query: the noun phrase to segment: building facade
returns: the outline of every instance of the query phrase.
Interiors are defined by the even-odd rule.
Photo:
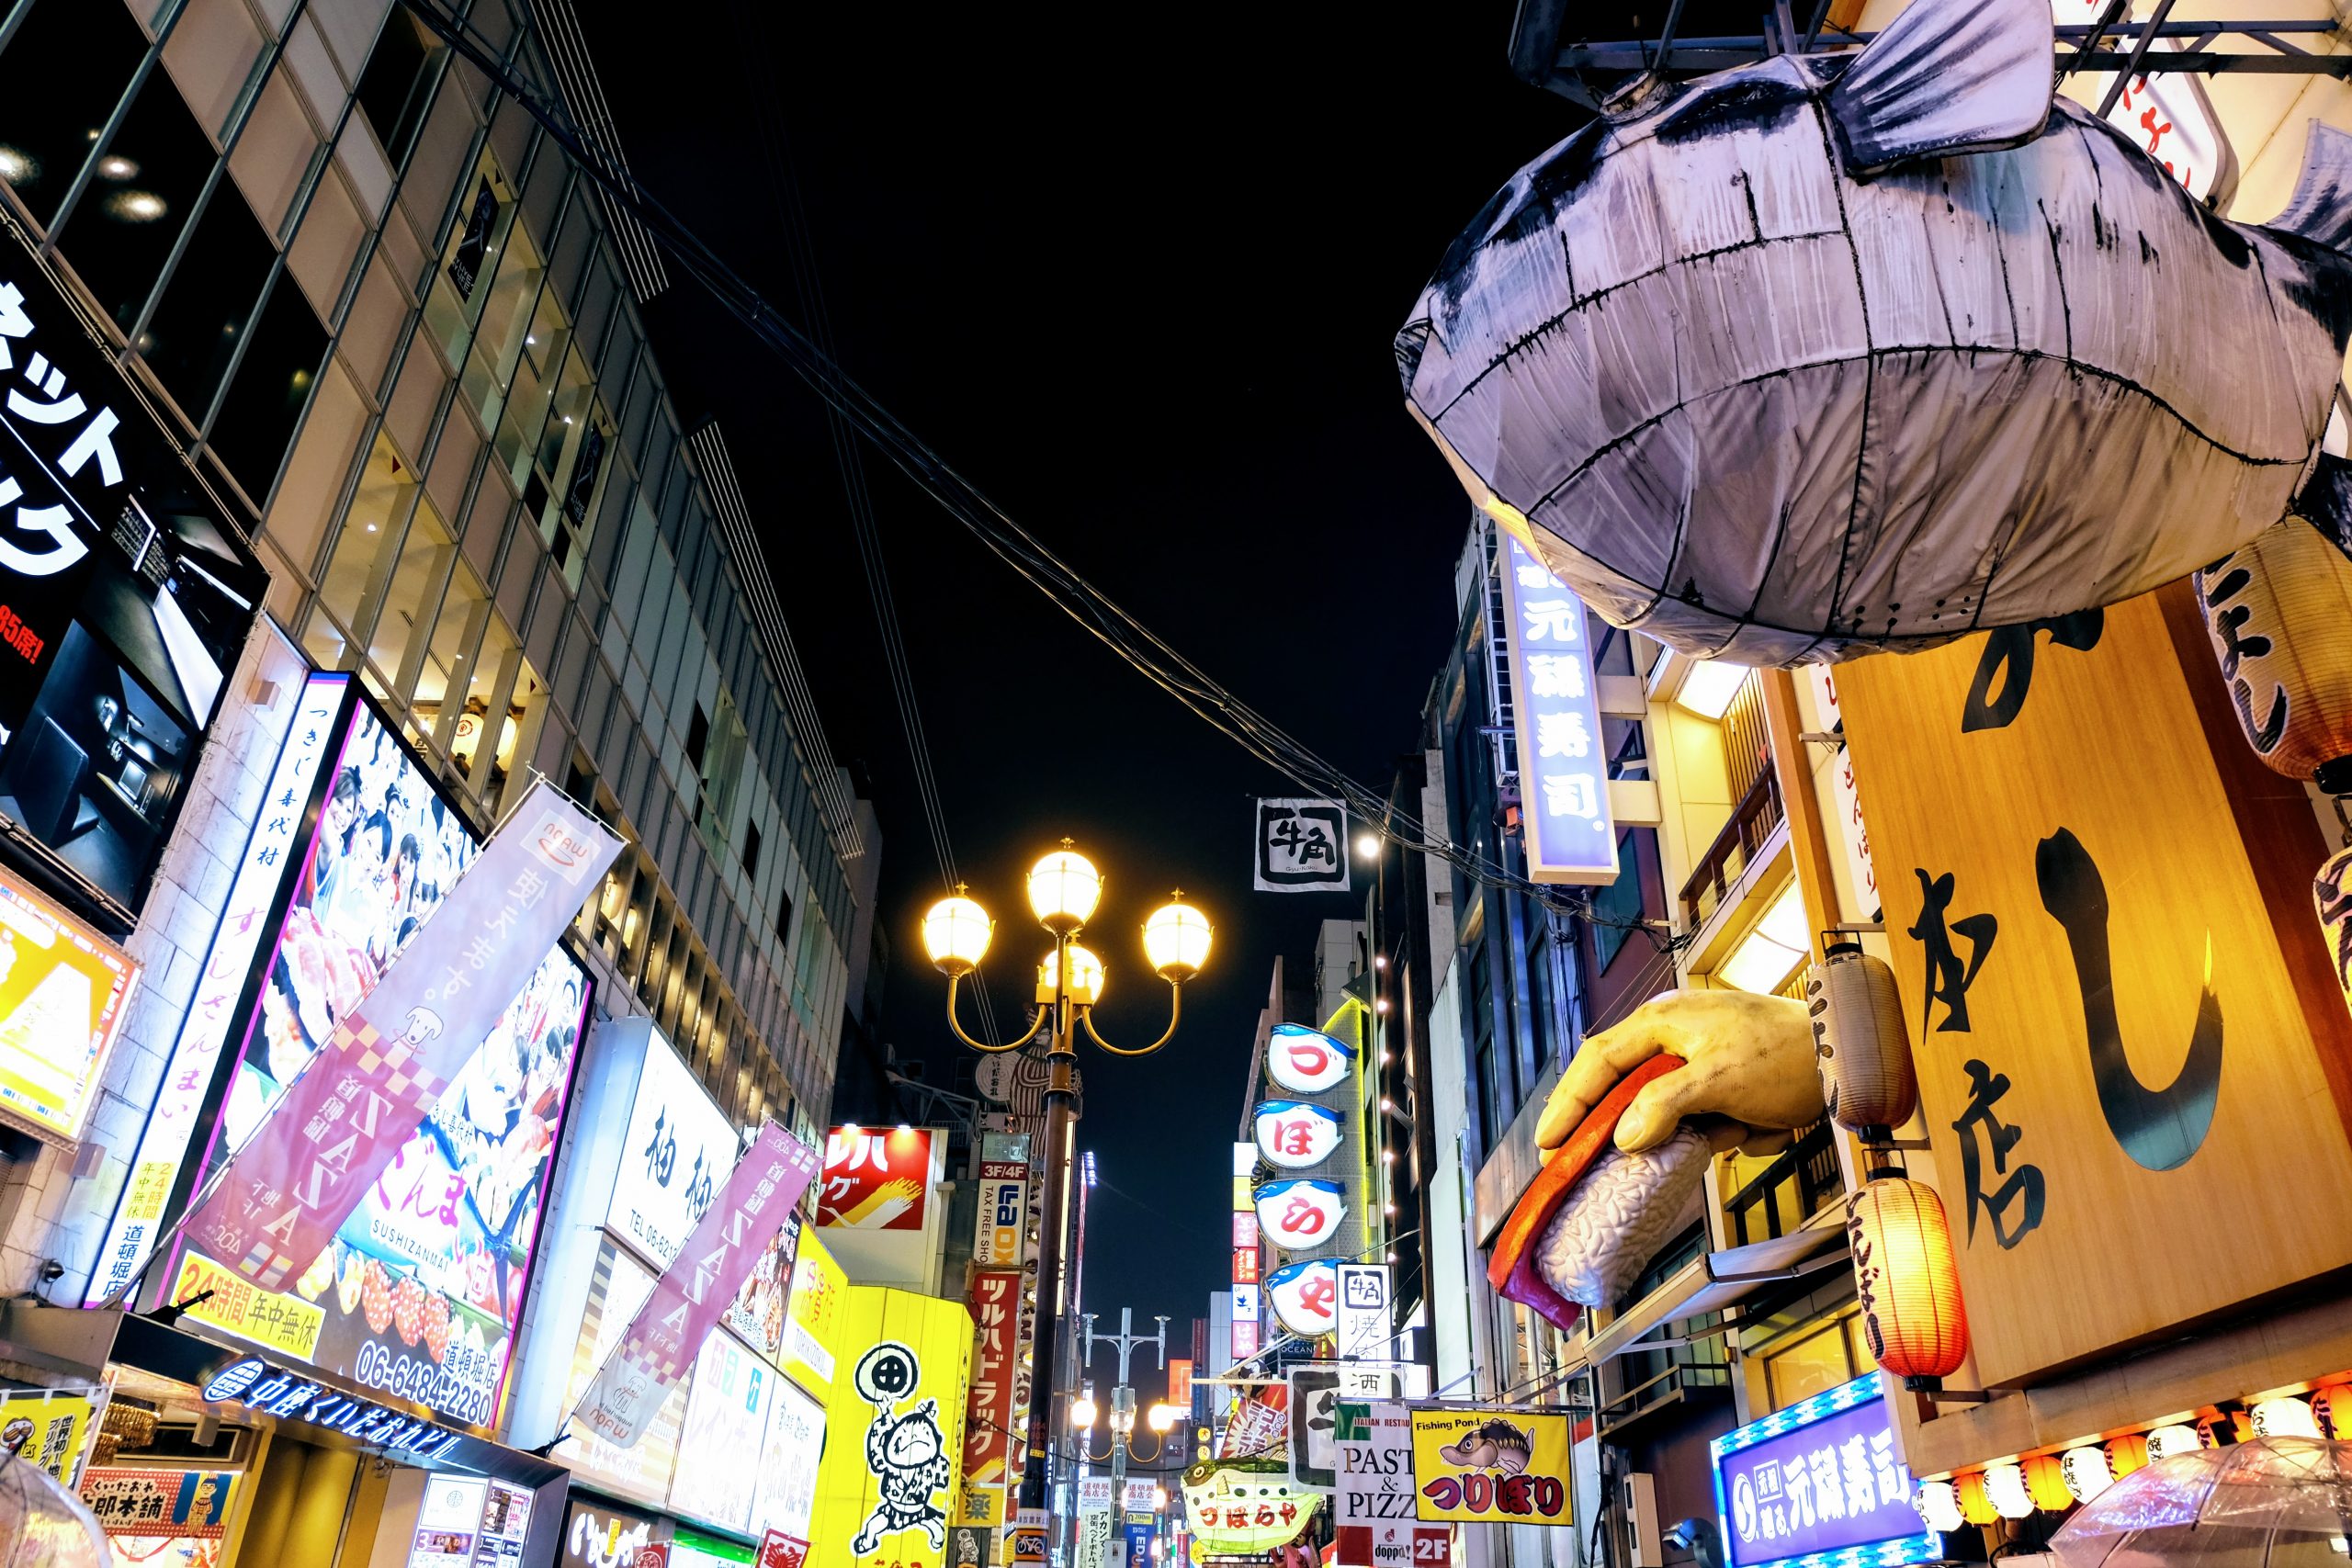
[[[720,430],[682,427],[648,342],[641,308],[668,284],[656,251],[518,99],[390,0],[19,0],[0,16],[1,341],[12,345],[11,525],[0,529],[0,630],[25,664],[0,702],[0,887],[29,931],[69,933],[101,998],[87,1050],[0,1064],[56,1091],[0,1104],[0,1290],[23,1294],[1,1333],[10,1381],[99,1388],[101,1469],[205,1427],[216,1359],[262,1349],[284,1409],[229,1413],[184,1460],[215,1468],[220,1561],[354,1561],[433,1519],[424,1470],[372,1461],[297,1404],[435,1428],[516,1506],[512,1540],[526,1562],[568,1562],[563,1466],[524,1452],[509,1374],[546,1337],[545,1364],[568,1371],[594,1258],[542,1281],[532,1250],[552,1180],[585,1145],[571,1108],[603,1029],[630,1019],[710,1147],[691,1172],[654,1140],[647,1179],[698,1195],[765,1118],[822,1145],[842,1030],[872,968],[877,825],[825,746]],[[506,1020],[518,1063],[506,1121],[441,1134],[448,1220],[337,1238],[331,1269],[274,1305],[226,1290],[195,1302],[174,1224],[494,828],[541,777],[591,808],[626,844]],[[477,0],[447,9],[513,84],[575,125],[609,125],[569,6]],[[732,1495],[685,1495],[618,1489],[680,1544],[671,1561],[733,1561],[754,1517]],[[824,1382],[748,1329],[729,1339],[715,1381],[798,1383],[797,1442],[817,1441]],[[679,1440],[712,1442],[724,1403],[707,1390]],[[777,1331],[795,1275],[789,1249],[766,1266]],[[754,1459],[784,1417],[729,1427]],[[489,1541],[497,1498],[474,1488],[471,1529]],[[114,1301],[167,1310],[158,1323],[98,1309]],[[620,1201],[597,1193],[596,1224],[619,1227]],[[614,1257],[667,1259],[637,1234]],[[458,1349],[480,1378],[454,1393]]]

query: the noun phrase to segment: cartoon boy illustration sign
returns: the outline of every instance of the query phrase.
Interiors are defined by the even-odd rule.
[[[859,1556],[876,1550],[887,1536],[919,1528],[933,1550],[945,1545],[945,1514],[932,1499],[949,1483],[950,1470],[935,1398],[925,1398],[903,1415],[896,1411],[897,1402],[921,1386],[921,1366],[913,1348],[888,1340],[870,1348],[859,1360],[853,1379],[857,1393],[876,1407],[864,1443],[867,1468],[877,1484],[879,1501],[851,1544]]]

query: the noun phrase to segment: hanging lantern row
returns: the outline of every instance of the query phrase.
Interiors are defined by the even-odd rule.
[[[2352,1434],[2352,1383],[2323,1388],[2309,1399],[2290,1395],[2258,1401],[2246,1413],[2242,1427],[2229,1415],[2220,1418],[2232,1424],[2229,1437],[2217,1435],[2213,1419],[2163,1425],[2143,1435],[2132,1435],[1996,1464],[1952,1479],[1920,1482],[1913,1502],[1928,1528],[1941,1532],[2028,1517],[2036,1513],[2060,1513],[2098,1497],[2109,1485],[2152,1462],[2246,1437],[2293,1437],[2323,1438],[2338,1432]],[[2330,1412],[2342,1409],[2346,1418],[2340,1426]]]

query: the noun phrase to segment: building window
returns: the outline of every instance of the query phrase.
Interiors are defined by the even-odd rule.
[[[684,742],[687,761],[699,773],[703,766],[704,755],[710,731],[709,720],[701,704],[697,701],[694,705]]]
[[[487,152],[477,164],[471,185],[427,288],[424,312],[425,328],[451,366],[463,365],[467,340],[489,294],[488,280],[495,269],[499,245],[511,224],[514,207],[514,191]]]
[[[121,5],[92,5],[86,0],[38,0],[0,58],[0,177],[5,179],[37,221],[46,226],[95,145],[147,49],[147,40]]]
[[[1822,1325],[1781,1350],[1767,1353],[1766,1363],[1769,1391],[1775,1410],[1851,1381],[1858,1373],[1853,1337],[1849,1331],[1849,1317]]]
[[[101,152],[91,181],[62,231],[61,248],[101,309],[126,333],[135,323],[217,160],[214,147],[187,109],[172,78],[161,71],[151,73],[114,138]]]
[[[395,166],[402,162],[424,120],[430,96],[435,61],[444,46],[400,6],[394,6],[386,20],[356,90],[356,102]]]
[[[747,821],[741,852],[741,860],[747,877],[757,878],[762,845],[762,838],[758,824],[754,821]]]
[[[280,270],[209,432],[209,443],[232,475],[256,502],[267,498],[316,382],[329,339],[292,274]]]
[[[232,181],[220,182],[200,218],[169,286],[137,346],[191,423],[202,423],[241,339],[257,310],[277,251]]]

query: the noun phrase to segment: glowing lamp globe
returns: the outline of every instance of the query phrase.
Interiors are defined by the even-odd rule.
[[[1880,1368],[1904,1378],[1942,1378],[1959,1370],[1968,1351],[1968,1331],[1947,1219],[1933,1188],[1900,1176],[1883,1176],[1870,1181],[1849,1199],[1849,1218],[1866,1340]]]
[[[1212,927],[1201,911],[1178,900],[1170,903],[1152,914],[1144,926],[1144,945],[1152,968],[1164,978],[1180,984],[1195,976],[1204,965],[1212,940]]]
[[[1027,884],[1028,897],[1035,916],[1046,928],[1058,935],[1079,930],[1093,912],[1102,896],[1102,880],[1096,867],[1083,856],[1067,848],[1046,855],[1030,872]]]
[[[1177,1405],[1159,1402],[1150,1407],[1147,1418],[1150,1428],[1153,1432],[1164,1435],[1173,1427],[1182,1413]]]
[[[1104,984],[1104,967],[1097,956],[1082,945],[1071,944],[1068,950],[1070,961],[1070,971],[1068,987],[1072,1001],[1081,1006],[1091,1006],[1100,1000]],[[1060,986],[1060,950],[1047,953],[1040,972],[1040,1001],[1050,1001]]]
[[[951,976],[960,976],[976,969],[989,944],[993,924],[982,907],[968,897],[957,896],[940,900],[928,910],[922,926],[925,950],[935,967]]]
[[[1073,1400],[1069,1407],[1069,1417],[1071,1425],[1080,1431],[1091,1430],[1098,1415],[1098,1409],[1093,1400],[1081,1394],[1078,1399]]]

